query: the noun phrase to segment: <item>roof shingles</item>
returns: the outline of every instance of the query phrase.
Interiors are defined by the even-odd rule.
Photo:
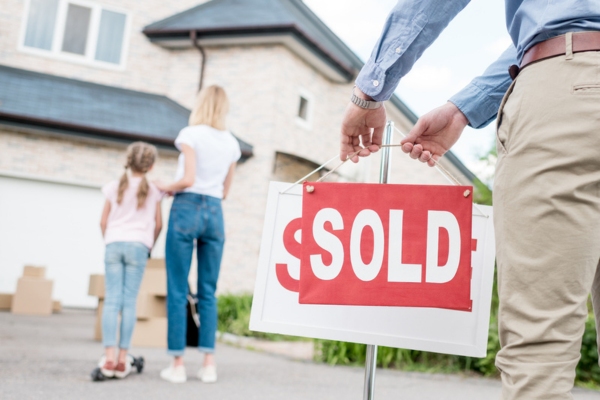
[[[301,36],[342,66],[346,71],[358,70],[364,63],[300,0],[212,0],[147,26],[143,30],[151,39],[178,32],[183,36],[185,32],[196,30],[206,33],[220,34],[226,31],[232,33],[253,30],[266,30],[286,27],[294,30]]]
[[[187,125],[189,110],[164,96],[129,90],[8,67],[0,65],[0,113],[45,120],[51,122],[85,126],[101,130],[112,131],[160,139],[175,138],[179,130]]]
[[[66,130],[78,134],[89,134],[119,139],[137,140],[145,140],[159,144],[173,146],[174,140],[181,129],[187,126],[190,111],[165,96],[124,89],[8,67],[0,65],[0,121],[34,125],[40,127]],[[244,157],[252,157],[252,145],[238,139]]]

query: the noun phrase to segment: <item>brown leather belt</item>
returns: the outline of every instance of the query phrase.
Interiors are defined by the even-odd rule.
[[[565,35],[561,35],[539,43],[528,49],[525,53],[520,66],[512,65],[509,68],[509,73],[513,81],[520,71],[528,65],[535,62],[561,55],[565,55],[567,51]],[[600,51],[600,31],[588,31],[584,32],[575,32],[572,36],[572,52],[575,53],[590,51]]]

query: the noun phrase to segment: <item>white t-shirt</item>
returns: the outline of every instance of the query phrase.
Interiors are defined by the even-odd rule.
[[[241,152],[238,142],[229,131],[221,131],[206,125],[187,126],[181,130],[175,141],[175,145],[181,152],[181,145],[186,144],[194,149],[196,157],[196,177],[193,185],[183,191],[207,195],[221,199],[223,195],[223,184],[231,165],[239,160]],[[180,180],[184,175],[184,154],[180,153],[175,179]]]

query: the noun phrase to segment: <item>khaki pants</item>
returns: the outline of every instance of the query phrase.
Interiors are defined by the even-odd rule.
[[[499,112],[498,157],[494,196],[499,294],[500,298],[499,329],[502,348],[496,359],[496,365],[501,371],[503,386],[503,399],[572,399],[571,391],[580,354],[581,340],[587,315],[586,301],[592,288],[596,319],[600,322],[600,276],[597,272],[600,258],[600,52],[587,52],[556,57],[530,65],[521,72],[507,93]]]

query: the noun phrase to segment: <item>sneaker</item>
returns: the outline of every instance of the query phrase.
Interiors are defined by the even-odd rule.
[[[110,378],[114,377],[114,373],[116,365],[113,361],[106,361],[104,357],[100,365],[100,370],[102,374],[103,375],[108,378]]]
[[[200,380],[204,383],[215,383],[217,380],[217,373],[216,366],[214,365],[210,365],[205,367],[204,367],[199,370],[197,375]]]
[[[128,361],[124,363],[118,363],[115,369],[114,370],[114,376],[119,379],[122,379],[129,375],[132,369],[131,365]]]
[[[171,365],[167,368],[162,370],[160,374],[161,378],[168,381],[172,383],[184,383],[187,379],[185,367],[183,365],[175,367]]]

